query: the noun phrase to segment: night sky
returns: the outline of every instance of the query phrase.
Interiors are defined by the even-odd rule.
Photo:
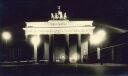
[[[107,28],[108,33],[109,32],[113,30],[117,30],[115,31],[118,32],[125,33],[121,31],[127,31],[128,27],[128,6],[128,0],[0,0],[0,11],[1,9],[0,16],[0,22],[1,30],[9,29],[10,31],[10,28],[13,33],[13,35],[17,36],[17,38],[20,38],[24,35],[24,30],[23,32],[22,28],[25,27],[25,22],[28,21],[40,21],[49,20],[50,18],[50,13],[53,12],[57,11],[57,6],[60,5],[62,11],[66,11],[68,16],[69,20],[94,20],[94,25],[97,26],[103,25],[103,27]],[[20,35],[21,37],[19,37]],[[118,38],[117,36],[116,38]]]
[[[50,13],[57,10],[57,6],[60,5],[62,10],[67,12],[69,19],[73,19],[75,20],[79,19],[84,20],[92,20],[105,23],[110,24],[113,26],[115,26],[127,29],[126,27],[128,26],[128,6],[128,0],[1,0],[0,3],[1,17],[1,21],[2,25],[0,26],[21,26],[18,24],[21,24],[25,22],[26,21],[33,21],[44,20],[48,20],[50,17]]]

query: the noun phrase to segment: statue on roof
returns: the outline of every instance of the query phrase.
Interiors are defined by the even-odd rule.
[[[59,20],[66,19],[67,19],[67,16],[65,12],[63,16],[63,12],[60,10],[60,6],[58,6],[58,12],[53,14],[52,12],[51,15],[51,19],[56,20],[61,19]]]

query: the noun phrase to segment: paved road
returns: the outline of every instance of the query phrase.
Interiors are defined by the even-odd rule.
[[[10,65],[2,66],[0,68],[0,76],[128,76],[128,67],[127,65],[117,64],[106,64],[102,65],[98,64],[62,64],[46,65],[42,64],[42,65],[37,64],[33,64],[31,65],[12,65],[8,66]]]

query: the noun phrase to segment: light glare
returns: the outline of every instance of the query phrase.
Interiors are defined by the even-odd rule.
[[[72,63],[76,63],[79,59],[80,58],[79,54],[75,53],[70,57],[70,62]]]
[[[10,32],[3,32],[2,34],[2,38],[7,41],[8,40],[10,40],[12,36],[11,36]]]
[[[99,31],[94,34],[90,36],[90,43],[95,45],[99,44],[105,40],[106,36],[106,32],[103,30],[101,30]]]
[[[59,57],[61,58],[59,59],[65,60],[65,56],[63,55]]]
[[[31,42],[34,46],[38,46],[40,44],[41,40],[39,36],[32,36],[31,38]]]

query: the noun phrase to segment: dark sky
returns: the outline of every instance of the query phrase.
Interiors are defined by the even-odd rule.
[[[66,11],[69,17],[69,19],[74,19],[92,20],[102,22],[113,25],[114,26],[123,28],[127,29],[128,21],[128,0],[1,0],[0,5],[1,13],[1,18],[2,26],[18,26],[26,21],[31,21],[46,20],[50,18],[50,13],[56,10],[57,9],[57,5],[61,5],[63,11]]]

